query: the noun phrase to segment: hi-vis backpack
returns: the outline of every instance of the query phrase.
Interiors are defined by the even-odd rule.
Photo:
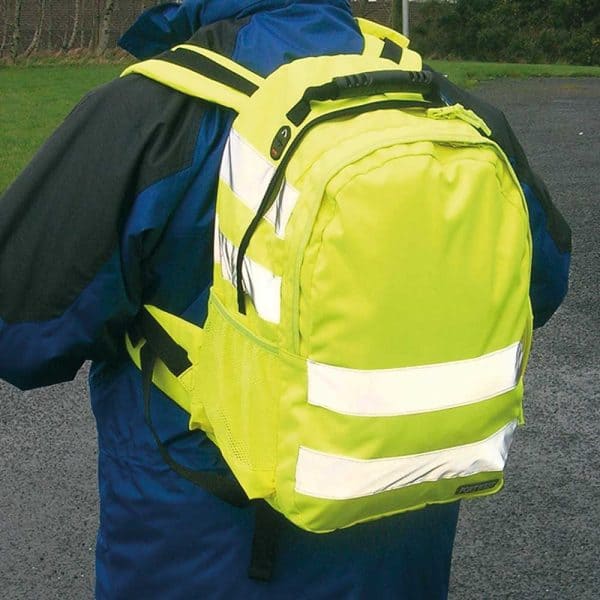
[[[502,489],[505,461],[516,427],[522,423],[523,374],[530,347],[532,320],[529,298],[531,243],[526,204],[514,171],[483,120],[460,105],[445,106],[437,93],[434,80],[400,34],[360,20],[366,45],[362,55],[320,56],[296,60],[264,78],[209,50],[187,44],[130,68],[125,73],[139,73],[191,95],[228,107],[237,113],[221,160],[214,245],[214,275],[207,320],[202,329],[155,306],[145,306],[140,335],[127,339],[128,352],[140,367],[146,347],[160,359],[146,369],[156,385],[190,413],[190,428],[200,428],[217,444],[248,499],[262,498],[299,527],[315,532],[325,532],[432,504],[492,494]]]

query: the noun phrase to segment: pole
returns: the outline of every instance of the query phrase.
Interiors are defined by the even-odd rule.
[[[402,31],[404,36],[409,37],[409,0],[403,0],[402,5]]]

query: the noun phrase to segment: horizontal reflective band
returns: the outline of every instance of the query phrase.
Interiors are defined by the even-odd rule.
[[[431,452],[409,456],[367,460],[361,460],[328,454],[301,447],[296,470],[296,491],[309,496],[330,499],[347,499],[363,497],[422,483],[468,476],[483,472],[498,472],[503,470],[509,449],[517,423],[516,419],[485,440],[467,445]]]
[[[375,370],[355,370],[308,361],[308,403],[323,407],[338,413],[359,416],[398,416],[446,409],[478,402],[506,392],[517,386],[522,360],[522,349],[520,341],[508,347],[473,359],[406,368]]]
[[[221,164],[220,177],[243,203],[254,212],[258,210],[270,182],[275,172],[276,168],[236,132],[232,128],[225,148]],[[286,226],[299,195],[298,190],[284,182],[276,200],[266,214],[265,219],[273,225],[277,236],[283,239]]]
[[[251,298],[256,310],[260,317],[267,321],[277,324],[280,319],[280,299],[281,279],[263,266],[245,257],[243,263],[242,277],[244,290]],[[218,230],[218,253],[223,277],[236,286],[236,272],[237,248]]]

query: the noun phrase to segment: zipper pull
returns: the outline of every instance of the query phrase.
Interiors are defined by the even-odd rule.
[[[437,108],[431,108],[426,111],[427,116],[431,118],[440,120],[447,119],[459,119],[469,124],[479,130],[485,135],[489,137],[491,134],[491,130],[483,120],[471,110],[457,103],[453,105]]]

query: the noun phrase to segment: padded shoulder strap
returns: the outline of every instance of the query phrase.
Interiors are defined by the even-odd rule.
[[[239,113],[249,98],[261,85],[263,78],[230,59],[207,49],[189,44],[185,44],[176,47],[158,57],[132,65],[125,70],[121,76],[125,76],[132,73],[138,73],[188,95],[200,98],[232,109]]]
[[[422,59],[418,53],[408,48],[410,40],[398,32],[382,25],[362,18],[357,18],[356,20],[364,39],[364,44],[363,55],[373,56],[377,56],[388,59],[396,63],[402,70],[411,71],[420,71],[422,68]]]
[[[409,39],[400,33],[383,25],[363,18],[357,17],[356,20],[361,32],[364,37],[368,35],[381,40],[388,39],[394,42],[403,48],[407,48],[409,45]]]

